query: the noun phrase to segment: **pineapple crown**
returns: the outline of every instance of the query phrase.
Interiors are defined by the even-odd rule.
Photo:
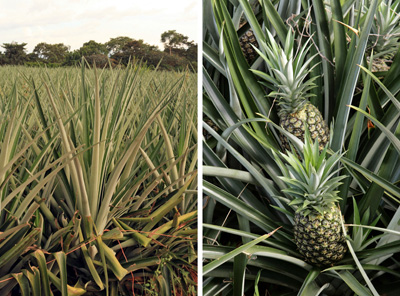
[[[311,71],[308,67],[315,55],[305,61],[307,55],[310,48],[309,43],[311,38],[302,46],[298,50],[297,54],[294,57],[294,46],[295,44],[294,35],[290,29],[286,37],[284,49],[277,43],[271,33],[267,29],[267,38],[268,44],[261,40],[261,48],[263,52],[254,47],[258,53],[266,62],[269,72],[267,73],[257,70],[251,70],[255,74],[262,78],[267,82],[260,82],[273,91],[267,96],[273,97],[277,96],[281,114],[289,114],[299,111],[308,101],[308,97],[314,96],[307,92],[315,87],[314,80],[318,77],[314,77],[306,81],[305,80],[308,75]]]
[[[283,176],[279,178],[284,181],[289,188],[281,190],[293,198],[289,205],[297,207],[296,212],[301,212],[305,216],[312,212],[317,211],[322,214],[330,209],[340,198],[335,190],[341,183],[340,181],[347,176],[334,176],[340,169],[335,170],[335,167],[342,156],[336,153],[327,158],[327,146],[320,152],[317,138],[313,143],[306,127],[305,143],[301,161],[297,156],[295,151],[291,152],[287,152],[287,155],[280,153],[281,157],[285,159],[288,164],[284,165],[280,158],[274,153],[275,158],[282,171]]]
[[[394,54],[399,46],[400,42],[400,29],[399,25],[400,19],[400,14],[396,12],[398,9],[400,1],[396,1],[392,4],[391,0],[387,1],[382,1],[379,5],[377,10],[375,14],[375,18],[371,30],[372,34],[369,39],[369,43],[371,47],[374,47],[377,52],[383,54],[390,56]]]

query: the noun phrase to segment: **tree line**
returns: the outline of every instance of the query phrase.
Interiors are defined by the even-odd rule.
[[[3,43],[4,52],[0,52],[0,65],[17,65],[54,67],[79,65],[84,57],[87,62],[91,65],[95,64],[98,67],[107,67],[126,66],[131,60],[141,60],[149,66],[154,67],[159,66],[159,68],[166,70],[180,70],[186,68],[196,71],[197,67],[197,44],[192,41],[189,41],[188,37],[173,30],[165,31],[161,36],[161,41],[164,45],[164,51],[160,51],[158,47],[145,43],[142,39],[138,40],[129,37],[121,36],[111,39],[105,43],[99,43],[93,40],[86,42],[78,49],[71,51],[69,46],[62,43],[54,44],[50,44],[43,42],[36,45],[31,53],[27,53],[26,47],[27,43]]]

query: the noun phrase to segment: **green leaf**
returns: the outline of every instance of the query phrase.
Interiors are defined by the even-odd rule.
[[[241,253],[234,257],[234,267],[233,271],[234,273],[233,280],[233,284],[234,296],[240,296],[244,295],[245,283],[245,277],[247,260],[247,256],[245,253]]]
[[[20,273],[16,274],[12,274],[12,276],[16,279],[18,283],[20,288],[21,288],[21,295],[24,296],[29,296],[30,294],[29,284],[28,280],[25,276],[24,274]]]
[[[260,278],[262,270],[260,269],[257,274],[254,286],[255,293],[254,291],[254,296],[260,296],[258,288],[258,285]]]
[[[387,128],[375,118],[366,112],[358,108],[353,106],[349,106],[349,107],[354,109],[361,113],[366,117],[372,121],[373,121],[376,126],[382,131],[391,142],[394,148],[400,153],[400,140]]]
[[[124,268],[123,268],[118,260],[115,256],[115,254],[113,250],[107,246],[104,242],[100,242],[99,244],[104,251],[105,256],[109,267],[117,278],[121,281],[125,276],[129,272]]]
[[[9,262],[11,261],[15,261],[20,255],[26,252],[27,248],[31,246],[36,240],[36,238],[40,232],[40,229],[33,229],[32,231],[27,234],[24,238],[19,241],[10,249],[4,253],[0,256],[0,267],[4,266],[5,265]]]
[[[319,269],[315,268],[313,268],[309,273],[297,295],[299,296],[304,295],[310,295],[311,292],[310,289],[315,288],[316,282],[315,284],[315,280],[321,272]]]
[[[26,270],[22,270],[23,274],[27,277],[30,283],[32,294],[34,296],[42,296],[41,289],[41,285],[40,272],[38,268],[34,266],[32,266],[30,271],[25,269]]]
[[[380,177],[368,170],[354,162],[342,156],[341,161],[341,162],[345,164],[359,172],[367,178],[376,183],[383,188],[388,192],[394,195],[398,198],[400,199],[400,190],[390,182],[389,182],[383,178]]]
[[[332,19],[334,38],[334,43],[333,41],[335,56],[335,63],[336,73],[343,73],[346,59],[347,55],[347,44],[346,37],[345,28],[343,24],[344,20],[343,19],[343,13],[341,4],[341,0],[331,0],[330,2],[332,9]]]
[[[54,254],[54,255],[56,259],[60,270],[60,274],[61,288],[60,290],[62,294],[62,296],[68,296],[68,292],[67,285],[68,287],[67,280],[67,271],[66,254],[63,252],[58,252]]]
[[[48,268],[47,270],[46,260],[44,254],[42,250],[38,250],[34,252],[34,257],[35,255],[38,265],[38,266],[40,273],[40,278],[42,282],[42,292],[43,290],[45,296],[49,296],[52,295],[50,288],[49,273]]]
[[[347,239],[346,241],[347,245],[350,252],[363,278],[367,284],[374,296],[379,296],[379,295],[365,271],[362,266],[362,265],[358,259],[356,254],[351,244]],[[345,236],[346,236],[346,231],[345,227],[343,223],[343,218],[341,219],[342,229]]]
[[[334,87],[333,58],[331,49],[331,45],[329,39],[325,36],[330,36],[328,21],[325,10],[325,3],[321,0],[312,0],[313,7],[317,29],[318,46],[319,54],[324,57],[321,60],[323,72],[324,87],[325,107],[324,117],[327,121],[331,116],[332,114],[328,114],[328,111],[332,113],[336,102],[332,99],[334,96]]]
[[[77,287],[67,286],[67,295],[70,296],[77,296],[84,295],[87,291],[81,288]],[[62,289],[62,280],[61,280],[50,271],[48,271],[48,274],[49,278],[54,285],[60,290]]]
[[[208,195],[224,205],[250,220],[253,223],[257,225],[266,231],[272,231],[278,227],[277,224],[268,217],[262,214],[255,209],[247,205],[243,202],[239,200],[235,197],[218,187],[206,181],[203,181],[203,188],[204,193]],[[279,232],[276,237],[280,237]]]
[[[335,273],[357,294],[355,295],[364,296],[370,296],[374,295],[363,286],[351,273],[347,271],[342,271],[344,272]]]
[[[269,20],[276,31],[279,38],[284,45],[286,38],[288,29],[287,28],[284,23],[282,19],[276,10],[274,6],[270,0],[262,0],[265,13],[266,13],[268,20]]]
[[[253,241],[246,244],[223,256],[211,262],[204,266],[203,267],[203,273],[204,275],[213,270],[224,263],[242,253],[245,253],[247,249],[257,244],[266,239],[275,233],[276,229],[270,233],[262,236],[257,239],[253,240]]]
[[[359,67],[356,65],[360,65],[364,55],[368,39],[374,18],[374,13],[377,7],[378,0],[373,0],[370,5],[364,24],[361,30],[361,34],[358,40],[355,50],[347,55],[345,70],[342,76],[342,82],[338,94],[338,98],[336,104],[338,107],[335,118],[336,122],[331,145],[332,150],[337,151],[341,150],[344,143],[344,138],[347,127],[349,112],[347,106],[351,104],[359,73]],[[353,39],[357,37],[353,35]]]

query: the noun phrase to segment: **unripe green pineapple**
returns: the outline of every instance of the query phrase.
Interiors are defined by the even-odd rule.
[[[239,41],[241,48],[246,60],[250,66],[253,63],[257,57],[257,53],[254,49],[254,47],[258,48],[259,46],[252,29],[248,29],[240,38]]]
[[[331,266],[342,259],[347,250],[345,239],[341,224],[341,214],[337,202],[340,199],[336,190],[345,176],[339,176],[333,177],[335,173],[334,169],[338,162],[341,156],[336,153],[328,158],[326,156],[326,147],[320,153],[319,148],[318,141],[312,144],[307,131],[304,148],[304,151],[301,156],[302,161],[294,154],[290,152],[281,155],[287,162],[286,166],[281,167],[283,175],[282,179],[288,187],[282,191],[287,193],[292,199],[289,205],[295,207],[296,211],[294,219],[294,239],[299,251],[309,263],[320,267]],[[278,156],[274,155],[279,163]]]
[[[250,66],[254,61],[255,61],[258,55],[255,49],[253,48],[259,48],[259,45],[254,34],[253,30],[250,28],[245,33],[240,36],[239,41],[241,48],[246,60]],[[259,6],[259,2],[257,1],[251,1],[250,5],[252,9],[255,14],[257,13],[260,7]],[[240,20],[240,27],[238,28],[242,28],[247,22],[247,21],[243,15]]]
[[[286,130],[292,134],[299,138],[304,142],[304,135],[306,126],[308,126],[308,129],[311,135],[312,139],[318,139],[319,145],[321,151],[329,141],[329,129],[322,116],[318,109],[310,103],[306,103],[302,109],[297,112],[291,113],[284,113],[280,114],[280,125]],[[286,137],[280,134],[280,137],[282,144],[286,150],[290,150],[290,146]]]
[[[329,266],[342,259],[347,250],[340,222],[340,209],[336,206],[334,206],[322,214],[318,212],[311,213],[306,216],[300,213],[295,213],[295,224],[294,229],[295,241],[299,251],[306,259],[309,262],[317,266]]]
[[[311,70],[307,67],[315,56],[305,59],[309,49],[307,45],[309,41],[303,46],[299,48],[296,56],[294,56],[294,34],[289,30],[285,44],[287,48],[283,49],[277,44],[270,32],[267,31],[269,44],[261,43],[263,52],[255,48],[265,61],[269,70],[269,74],[258,70],[251,70],[267,82],[260,82],[273,90],[268,96],[277,98],[277,103],[280,109],[278,113],[281,127],[290,133],[304,141],[304,135],[306,126],[307,126],[313,140],[318,139],[321,151],[325,147],[329,140],[329,129],[318,108],[310,103],[308,98],[313,95],[307,92],[316,86],[313,82],[316,77],[306,80],[307,77]],[[289,144],[287,138],[281,134],[281,141],[284,149],[290,150]]]

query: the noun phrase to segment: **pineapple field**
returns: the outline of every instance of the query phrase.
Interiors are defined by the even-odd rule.
[[[203,276],[203,295],[328,295],[400,295],[400,57],[400,0],[312,0],[308,1],[268,0],[203,0]]]
[[[0,295],[47,295],[196,295],[197,286],[197,76],[190,71],[174,72],[158,71],[137,63],[124,68],[100,69],[87,67],[50,69],[6,66],[0,67],[0,289]]]

